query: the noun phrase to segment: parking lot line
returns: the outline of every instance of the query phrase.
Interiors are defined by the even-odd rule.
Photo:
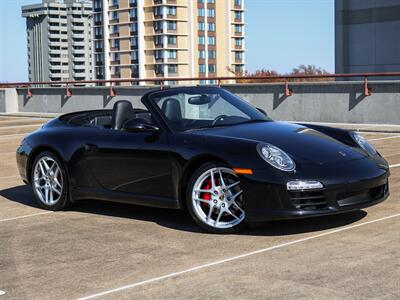
[[[370,139],[367,141],[376,141],[389,139],[400,138],[400,135],[396,135],[398,136],[393,136],[378,138]]]
[[[53,213],[53,211],[43,211],[45,212],[41,212],[33,214],[26,215],[15,217],[4,219],[0,219],[0,222],[4,222],[9,221],[21,219],[30,217],[42,215],[46,214]]]
[[[176,277],[184,274],[196,271],[218,265],[230,262],[252,256],[263,253],[297,244],[316,239],[341,232],[352,229],[387,220],[398,217],[400,217],[400,213],[384,217],[366,222],[337,229],[326,232],[312,236],[288,242],[280,244],[266,248],[253,251],[249,252],[236,256],[220,260],[197,266],[184,270],[167,274],[162,276],[157,277],[112,289],[80,298],[77,300],[84,300],[96,298],[118,292],[136,287],[155,282],[170,278]]]
[[[400,163],[398,164],[393,164],[388,167],[392,168],[395,168],[400,167]]]
[[[0,291],[0,296],[7,294],[6,293],[5,291],[1,290]]]

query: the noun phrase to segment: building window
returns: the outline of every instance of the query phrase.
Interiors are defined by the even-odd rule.
[[[242,52],[235,52],[235,60],[242,60]]]
[[[166,6],[167,11],[167,15],[177,16],[176,15],[176,7],[174,6]]]
[[[119,26],[118,25],[114,25],[113,27],[112,25],[112,32],[113,34],[117,34],[119,31]]]
[[[117,20],[119,17],[118,11],[113,11],[111,14],[111,20]]]
[[[120,66],[116,66],[112,69],[114,69],[114,74],[120,74]]]
[[[135,62],[138,58],[138,51],[132,51],[131,54],[131,60],[135,60]]]
[[[215,73],[216,71],[216,65],[214,64],[209,64],[208,67],[208,71],[211,73]]]
[[[174,64],[175,65],[168,65],[168,73],[177,73],[178,66]]]
[[[206,65],[204,64],[199,64],[199,73],[205,73],[206,71]]]
[[[205,45],[205,37],[203,36],[199,36],[198,39],[198,44],[201,45]]]
[[[235,65],[235,72],[238,73],[242,73],[243,71],[243,65]]]
[[[162,22],[163,21],[158,21],[154,22],[154,30],[157,31],[161,30],[163,29]]]
[[[119,48],[119,46],[120,44],[118,39],[112,39],[111,42],[111,47],[114,48]]]
[[[208,44],[211,45],[215,45],[216,43],[216,41],[215,37],[211,36],[209,37],[208,38]]]
[[[237,25],[236,23],[235,28],[235,32],[237,33],[241,33],[243,29],[243,26],[241,25]]]
[[[177,41],[177,37],[175,36],[168,36],[167,39],[167,43],[171,45],[176,45]]]
[[[95,34],[96,38],[100,38],[99,37],[101,38],[102,34],[102,27],[95,27]]]
[[[164,58],[163,57],[163,50],[155,50],[154,52],[154,56],[156,60]]]
[[[242,1],[240,0],[234,0],[234,5],[237,6],[241,6]]]
[[[198,30],[201,31],[205,31],[205,23],[203,22],[198,22]]]
[[[132,75],[130,75],[134,78],[137,78],[139,73],[139,70],[138,65],[133,65],[135,66],[131,66],[131,71]]]
[[[112,6],[118,6],[119,0],[112,0]]]
[[[163,36],[156,36],[154,37],[155,45],[159,46],[157,45],[163,45]]]
[[[116,62],[118,62],[120,59],[120,53],[118,52],[113,52],[112,55],[112,60]]]
[[[198,55],[200,59],[205,59],[205,54],[206,54],[205,50],[199,50]]]
[[[164,65],[155,65],[155,71],[156,75],[164,75]]]
[[[95,43],[95,50],[100,51],[102,51],[103,45],[102,46],[102,41],[98,40],[96,40]]]
[[[208,59],[216,59],[216,51],[214,50],[209,50],[208,53]]]
[[[234,18],[237,19],[242,19],[242,12],[239,11],[235,11],[234,14]]]
[[[203,17],[205,16],[205,9],[203,8],[199,8],[198,11],[198,16]]]
[[[131,40],[131,48],[133,45],[135,48],[138,44],[138,38],[136,37],[132,37]]]
[[[177,50],[170,50],[168,51],[167,52],[167,57],[170,59],[176,59],[177,57]]]
[[[242,46],[243,43],[243,39],[239,38],[235,38],[235,46]]]
[[[131,8],[129,12],[130,14],[130,18],[136,18],[137,17],[136,10],[137,9],[133,8],[132,9]]]
[[[204,0],[198,0],[198,3],[204,3]]]
[[[137,31],[138,26],[136,22],[132,23],[131,22],[130,30],[132,33],[136,33]]]
[[[215,0],[207,0],[207,3],[215,4]]]
[[[154,8],[154,16],[162,16],[163,12],[163,7],[161,6],[157,6],[155,7]]]
[[[215,30],[215,23],[208,23],[208,31],[210,31],[214,32]]]
[[[207,9],[207,16],[210,17],[215,17],[215,9]]]
[[[175,21],[168,21],[167,24],[167,29],[170,30],[176,30],[177,28],[177,22]]]

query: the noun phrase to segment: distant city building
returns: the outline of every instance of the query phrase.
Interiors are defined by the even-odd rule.
[[[336,73],[378,72],[387,72],[400,71],[400,39],[397,37],[400,32],[400,1],[396,0],[335,0],[335,15]]]
[[[64,0],[64,2],[53,0],[43,0],[41,4],[28,5],[22,7],[22,15],[26,20],[28,50],[29,80],[34,81],[87,80],[92,79],[92,56],[91,35],[92,5],[91,1],[73,0]]]
[[[233,76],[232,72],[243,72],[245,59],[244,54],[244,0],[94,0],[93,5],[95,78],[101,79],[173,77],[202,77]]]

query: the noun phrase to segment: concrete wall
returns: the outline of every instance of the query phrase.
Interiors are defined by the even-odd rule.
[[[256,106],[264,109],[273,119],[299,121],[332,122],[394,124],[400,124],[400,81],[378,82],[369,83],[372,90],[372,96],[367,97],[363,96],[364,82],[336,82],[314,83],[291,83],[290,87],[293,91],[293,96],[285,97],[283,93],[284,88],[283,84],[247,84],[225,85],[224,87]],[[132,100],[134,107],[141,107],[140,98],[146,92],[155,87],[115,87],[117,97],[110,97],[108,87],[82,87],[72,88],[72,96],[67,98],[65,88],[42,88],[32,89],[33,96],[28,98],[26,89],[18,89],[18,111],[23,112],[62,113],[80,110],[108,108],[112,108],[115,101],[123,99]]]

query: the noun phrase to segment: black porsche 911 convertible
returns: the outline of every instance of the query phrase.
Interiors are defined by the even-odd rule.
[[[388,180],[389,170],[387,162],[360,134],[346,130],[319,126],[272,121],[261,109],[257,109],[226,90],[216,87],[179,87],[149,92],[142,97],[143,108],[133,108],[131,102],[124,100],[115,102],[113,110],[97,110],[69,113],[50,121],[40,129],[25,137],[17,150],[18,168],[24,182],[32,186],[36,200],[44,209],[61,210],[81,199],[98,199],[167,208],[186,209],[199,225],[210,232],[227,233],[240,229],[248,222],[327,215],[361,209],[379,203],[389,196]]]

